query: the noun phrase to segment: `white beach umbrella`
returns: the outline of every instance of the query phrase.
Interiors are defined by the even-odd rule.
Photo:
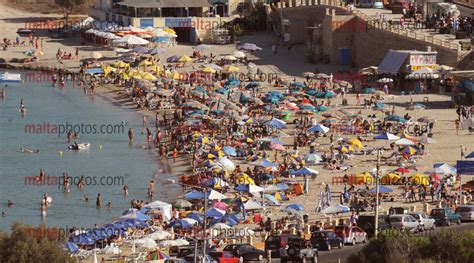
[[[106,254],[110,254],[117,255],[121,253],[121,252],[120,248],[113,243],[109,246],[106,246],[102,251]]]
[[[215,224],[210,228],[215,229],[230,229],[231,227],[226,224],[222,223],[219,223]]]
[[[224,195],[214,190],[211,190],[208,197],[209,200],[219,200],[226,199],[228,198]]]
[[[134,35],[127,35],[119,39],[114,40],[113,43],[117,44],[121,44],[138,45],[145,45],[149,43],[150,42],[142,38],[138,37]]]
[[[155,248],[157,246],[156,242],[152,239],[148,238],[142,238],[144,239],[139,239],[135,241],[137,243],[140,248],[151,249]]]
[[[168,238],[169,237],[171,237],[171,233],[168,232],[163,230],[158,230],[145,236],[145,238],[149,238],[155,240],[164,240]]]
[[[396,141],[395,142],[396,145],[411,146],[416,144],[412,141],[408,139],[404,138],[403,138],[401,139],[400,139]]]

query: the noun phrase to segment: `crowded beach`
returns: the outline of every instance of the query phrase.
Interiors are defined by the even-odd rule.
[[[388,216],[400,208],[408,214],[429,213],[434,209],[449,208],[456,212],[460,206],[472,203],[472,182],[463,181],[458,174],[455,161],[474,158],[472,133],[464,124],[473,117],[474,107],[458,104],[450,95],[433,94],[440,86],[452,88],[454,96],[461,80],[440,64],[435,71],[423,72],[430,78],[418,79],[409,75],[382,75],[375,66],[359,70],[358,79],[347,79],[337,72],[301,71],[298,76],[273,72],[260,65],[272,64],[272,57],[290,56],[276,48],[282,43],[255,38],[260,43],[242,42],[218,48],[209,44],[198,44],[181,48],[175,41],[176,32],[169,28],[162,30],[129,27],[119,32],[86,31],[86,40],[113,47],[112,57],[102,61],[103,54],[98,51],[91,52],[86,60],[79,62],[79,48],[69,51],[58,47],[56,61],[72,60],[81,67],[73,74],[64,70],[50,70],[52,87],[65,88],[65,80],[70,77],[75,83],[72,88],[82,89],[84,96],[103,96],[122,101],[122,106],[142,114],[142,130],[129,129],[122,143],[139,144],[158,153],[161,165],[169,168],[176,176],[165,185],[182,188],[182,195],[168,202],[160,201],[154,179],[146,183],[148,200],[131,199],[129,209],[107,222],[100,222],[86,230],[72,228],[66,239],[65,250],[82,262],[158,262],[179,258],[192,262],[227,252],[238,262],[254,260],[261,261],[281,256],[279,251],[270,249],[267,242],[270,238],[291,234],[313,241],[315,232],[335,231],[340,227],[361,229],[364,238],[356,242],[365,243],[377,232],[371,224],[364,224],[358,219],[377,214]],[[52,199],[45,193],[38,209],[46,220]],[[34,62],[45,55],[36,42],[36,49],[24,55]],[[62,191],[72,191],[85,186],[66,184]],[[111,206],[103,204],[101,194],[97,192],[96,207]],[[122,195],[133,197],[133,189],[124,186]],[[343,238],[334,247],[357,243]],[[69,143],[80,138],[80,134],[69,134]],[[27,116],[26,106],[21,101],[20,114]],[[4,89],[2,99],[8,99],[8,87]],[[43,180],[45,172],[41,169],[38,179]],[[10,200],[6,209],[16,209]],[[65,172],[63,182],[69,182]]]

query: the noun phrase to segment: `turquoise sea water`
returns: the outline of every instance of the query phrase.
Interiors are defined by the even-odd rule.
[[[14,221],[37,226],[42,223],[47,225],[65,228],[74,226],[81,227],[91,227],[95,224],[101,224],[115,217],[120,216],[122,211],[129,208],[131,199],[147,200],[147,187],[151,179],[155,180],[156,194],[154,199],[171,202],[176,194],[176,189],[167,185],[165,190],[163,183],[168,177],[159,173],[159,166],[155,152],[145,148],[145,136],[141,134],[141,125],[142,119],[140,114],[114,105],[109,101],[97,95],[93,99],[71,83],[66,83],[65,89],[53,88],[49,82],[8,84],[5,100],[0,99],[0,211],[6,211],[6,216],[0,218],[0,229],[8,230]],[[78,143],[87,142],[91,143],[91,149],[82,151],[68,151],[67,135],[25,133],[25,125],[33,124],[42,126],[45,122],[51,125],[67,124],[83,124],[90,127],[96,124],[96,129],[100,129],[100,125],[114,125],[116,130],[110,134],[81,134]],[[73,185],[70,193],[65,193],[56,185],[29,185],[25,177],[38,175],[41,167],[50,176],[61,176],[64,171],[74,177],[86,176],[91,183],[93,179],[100,184],[100,178],[110,185],[88,185],[82,190]],[[42,220],[40,208],[41,198],[45,192],[54,199],[52,205],[48,210],[46,217]],[[127,133],[129,126],[133,129],[135,136],[133,145],[129,146]],[[28,110],[26,116],[22,119],[19,109],[21,97]],[[40,149],[40,154],[19,153],[19,148]],[[95,203],[99,191],[103,197],[103,207],[97,210]],[[122,192],[123,184],[128,185],[130,194],[125,198]],[[13,200],[14,208],[7,208],[7,200]],[[90,198],[88,202],[81,200],[84,194]],[[110,201],[113,209],[107,209],[106,205]],[[149,120],[150,124],[154,124],[154,120]],[[0,88],[6,88],[1,83]],[[119,126],[123,124],[124,130]]]

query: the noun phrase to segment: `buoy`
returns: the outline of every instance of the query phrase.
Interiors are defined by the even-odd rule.
[[[63,152],[62,151],[58,151],[59,156],[62,156],[63,154]]]
[[[101,145],[99,145],[99,149],[102,149],[104,147]]]

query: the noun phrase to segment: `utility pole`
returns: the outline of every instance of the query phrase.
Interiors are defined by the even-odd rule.
[[[205,192],[204,191],[205,195],[204,212],[204,231],[203,248],[203,252],[202,263],[206,263],[206,252],[207,230],[207,211],[208,195],[207,188],[204,188]]]
[[[375,217],[374,230],[375,238],[377,238],[378,234],[378,227],[379,209],[378,211],[379,203],[379,179],[380,161],[380,148],[378,148],[377,151],[377,157],[376,174],[376,179],[375,177],[376,184],[376,196],[375,213]]]

